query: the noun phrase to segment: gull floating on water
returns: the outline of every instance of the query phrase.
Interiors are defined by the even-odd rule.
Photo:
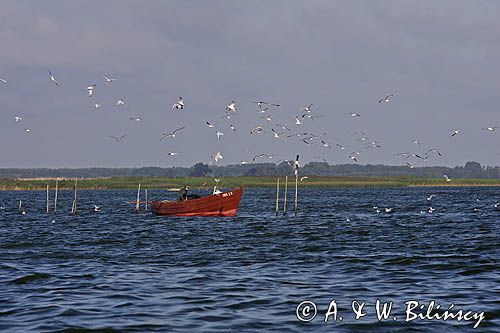
[[[176,138],[174,137],[176,137],[176,133],[180,131],[186,127],[180,127],[182,128],[175,129],[173,132],[169,133],[163,133],[163,135],[160,139],[160,141],[168,137]]]
[[[388,103],[390,100],[394,95],[395,94],[390,94],[386,96],[385,97],[380,99],[378,102],[378,103],[382,103],[383,102]]]
[[[94,211],[96,212],[100,212],[101,207],[94,204]]]
[[[183,110],[184,108],[184,102],[181,96],[180,98],[179,96],[179,100],[177,102],[173,104],[172,109],[173,110],[178,109]]]
[[[87,88],[89,98],[90,97],[93,95],[93,91],[96,86],[96,84],[92,84],[94,85],[89,85]]]
[[[57,86],[58,86],[58,82],[56,80],[54,76],[51,72],[50,70],[49,72],[50,80]]]
[[[124,135],[123,135],[120,137],[110,136],[110,138],[112,138],[118,142],[120,142],[128,135],[126,134]]]

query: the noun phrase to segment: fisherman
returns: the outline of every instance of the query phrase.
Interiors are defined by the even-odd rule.
[[[180,189],[179,194],[179,201],[182,201],[187,200],[187,194],[189,189],[189,185],[186,185]]]

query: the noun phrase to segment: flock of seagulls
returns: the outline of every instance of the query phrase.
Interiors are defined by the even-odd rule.
[[[327,133],[318,133],[301,130],[307,123],[324,116],[318,113],[313,103],[309,103],[298,109],[297,113],[291,115],[287,112],[290,124],[275,121],[274,114],[283,106],[273,101],[258,100],[250,102],[256,106],[257,122],[249,131],[250,136],[261,136],[269,133],[272,139],[282,142],[289,139],[297,139],[299,144],[304,144],[308,146],[318,145],[321,149],[325,148],[329,151],[335,148],[345,153],[345,159],[357,164],[363,160],[363,152],[383,148],[383,144],[379,141],[366,135],[363,131],[357,130],[352,134],[356,143],[354,147],[340,143],[330,143],[327,138]],[[216,142],[222,141],[226,136],[224,130],[226,126],[235,134],[241,134],[234,122],[228,121],[239,114],[239,103],[233,99],[224,107],[224,114],[219,117],[215,121],[205,120],[205,124],[214,131]],[[403,164],[410,168],[414,168],[418,162],[425,162],[431,159],[442,157],[443,153],[437,147],[425,147],[419,139],[413,139],[409,142],[414,144],[415,150],[411,151],[394,153],[393,155],[404,159]],[[162,133],[159,140],[174,139],[181,131],[185,130],[187,126],[182,126],[172,131]],[[172,105],[172,111],[187,111],[185,101],[181,95]],[[378,99],[378,104],[387,104],[395,97],[395,93],[389,93]],[[87,96],[93,99],[97,84],[91,82],[87,87]],[[258,158],[267,157],[271,159],[278,155],[266,153],[258,153],[251,159],[254,163]],[[210,155],[212,160],[217,163],[224,158],[219,148],[218,151]],[[56,87],[61,87],[53,72],[48,70],[49,80]],[[128,134],[108,136],[117,143],[122,143]],[[121,108],[126,104],[125,99],[119,98],[115,103],[117,108]],[[116,79],[104,74],[103,77],[106,84],[112,84]],[[495,132],[498,126],[490,126],[480,129],[489,132]],[[450,136],[454,137],[462,133],[462,129],[453,129]],[[352,118],[360,118],[361,114],[349,111],[348,115]],[[15,114],[14,119],[17,124],[23,122],[23,117]],[[327,157],[319,155],[313,158],[327,163]],[[143,118],[137,117],[129,117],[130,121],[141,122]],[[98,111],[103,105],[95,101],[94,108]],[[166,155],[172,157],[180,153],[171,151]],[[0,78],[1,84],[8,84],[7,78]],[[443,175],[447,182],[452,181],[447,175]],[[31,128],[25,128],[25,133],[31,133]],[[246,164],[249,160],[241,160],[240,164]],[[281,160],[280,163],[287,162],[287,160]]]

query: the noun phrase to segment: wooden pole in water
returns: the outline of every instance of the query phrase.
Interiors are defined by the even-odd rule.
[[[148,191],[149,190],[145,189],[145,211],[148,211]]]
[[[285,182],[284,199],[283,214],[285,217],[286,213],[287,196],[287,190],[288,176],[285,176]]]
[[[50,208],[49,207],[49,185],[47,185],[46,190],[46,213],[49,213]]]
[[[58,179],[56,179],[55,191],[54,206],[54,213],[56,212],[57,208],[58,192]]]
[[[295,205],[294,210],[295,216],[297,216],[298,204],[298,180],[299,162],[299,155],[296,156],[295,167]]]
[[[136,202],[136,208],[135,208],[137,212],[139,212],[140,206],[140,191],[141,185],[139,182],[138,188]]]
[[[276,194],[276,203],[275,212],[276,216],[278,216],[279,206],[279,188],[280,180],[278,177],[277,181]]]
[[[72,208],[72,214],[75,215],[77,211],[77,179],[75,179],[74,197]]]

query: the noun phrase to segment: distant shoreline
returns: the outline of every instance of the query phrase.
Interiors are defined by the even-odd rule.
[[[454,179],[448,183],[445,179],[435,178],[403,177],[310,177],[297,184],[302,188],[365,188],[388,187],[477,187],[500,186],[500,179]],[[162,189],[177,188],[185,184],[189,184],[193,188],[205,189],[212,188],[215,184],[213,177],[166,178],[162,177],[107,177],[105,178],[78,179],[77,184],[78,189],[84,190],[136,189],[140,182],[143,189]],[[5,191],[46,190],[47,184],[52,191],[55,187],[56,178],[40,178],[6,179],[0,179],[0,189]],[[220,187],[225,188],[240,187],[256,188],[275,187],[278,177],[221,177]],[[75,178],[58,179],[58,189],[63,190],[74,189]],[[289,186],[294,186],[295,180],[294,176],[288,176]],[[279,177],[282,187],[286,177]]]

